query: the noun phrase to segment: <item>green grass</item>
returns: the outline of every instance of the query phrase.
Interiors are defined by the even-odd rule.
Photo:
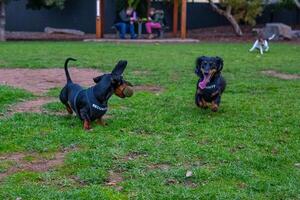
[[[58,116],[51,114],[16,114],[7,119],[0,119],[0,154],[19,152],[55,153],[67,147],[77,146],[78,150],[68,154],[63,166],[44,173],[32,172],[20,172],[7,177],[0,185],[0,199],[15,199],[20,196],[24,199],[203,199],[300,199],[300,169],[294,165],[300,162],[300,114],[300,80],[282,80],[262,75],[260,71],[267,69],[273,69],[287,73],[299,73],[300,65],[300,46],[285,44],[272,44],[270,52],[262,56],[256,53],[248,53],[249,44],[232,44],[208,43],[188,45],[155,45],[107,44],[72,42],[9,42],[0,44],[0,67],[26,67],[31,68],[62,67],[65,58],[71,56],[79,59],[75,66],[96,68],[102,71],[110,71],[119,59],[127,59],[129,64],[124,77],[135,84],[159,85],[164,88],[163,93],[138,92],[131,98],[122,100],[114,96],[111,100],[107,127],[100,127],[93,123],[93,131],[87,133],[82,130],[82,125],[77,118],[68,116]],[[200,110],[194,106],[195,85],[198,78],[193,74],[195,58],[201,55],[218,55],[224,59],[225,64],[223,73],[229,85],[223,96],[220,110],[217,114],[207,110]],[[124,188],[120,191],[105,185],[110,170],[122,173],[123,181],[118,184]],[[53,111],[63,111],[63,107],[57,103],[50,103],[44,108]],[[8,91],[13,101],[17,90],[5,87],[4,94]],[[48,96],[57,96],[60,89],[52,89]],[[8,102],[0,100],[0,111],[6,108]],[[185,178],[188,169],[194,173],[191,178]],[[1,163],[0,170],[6,170],[8,163]],[[126,159],[130,153],[136,155],[133,159]],[[136,71],[147,71],[138,76]]]
[[[28,99],[29,98],[33,96],[28,92],[21,89],[19,89],[13,88],[8,86],[0,85],[0,112],[4,112],[8,105],[18,102],[22,100]]]

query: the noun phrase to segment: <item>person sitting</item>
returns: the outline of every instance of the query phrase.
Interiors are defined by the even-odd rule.
[[[119,32],[120,33],[120,37],[121,39],[125,39],[125,36],[128,30],[129,30],[131,38],[131,39],[135,39],[137,38],[137,34],[136,36],[134,28],[134,23],[137,19],[137,15],[135,10],[133,8],[129,7],[129,8],[121,10],[118,14],[115,26]]]
[[[145,26],[146,26],[146,30],[149,35],[148,39],[153,39],[154,37],[155,36],[151,33],[153,32],[152,29],[158,29],[158,30],[162,29],[162,28],[164,24],[164,15],[163,11],[157,10],[154,8],[150,8],[149,14],[148,21]]]

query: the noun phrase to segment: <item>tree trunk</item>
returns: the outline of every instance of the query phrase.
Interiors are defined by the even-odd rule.
[[[238,36],[242,36],[243,35],[242,30],[241,30],[239,25],[235,19],[231,14],[227,14],[229,15],[225,15],[225,16],[227,19],[231,24],[232,25],[235,32]]]
[[[231,13],[232,9],[232,7],[231,6],[227,6],[226,9],[226,11],[220,8],[215,4],[214,4],[212,0],[209,0],[209,2],[213,10],[219,14],[224,16],[231,24],[235,32],[238,36],[242,36],[243,34],[241,29],[238,23]]]
[[[299,9],[300,9],[300,4],[299,0],[294,0],[294,2]]]
[[[0,41],[5,41],[5,4],[3,0],[0,0]]]

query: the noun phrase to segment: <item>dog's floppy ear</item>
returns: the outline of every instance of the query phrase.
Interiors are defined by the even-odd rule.
[[[127,61],[123,60],[125,61],[122,60],[118,62],[118,63],[113,70],[111,74],[112,74],[113,77],[120,77],[123,73],[127,65]]]
[[[198,57],[196,60],[195,74],[199,76],[201,76],[201,65],[205,57],[206,56],[201,56],[203,57]]]
[[[99,76],[94,78],[93,79],[95,83],[99,83],[103,77],[103,75]]]
[[[217,71],[220,72],[222,71],[223,67],[223,59],[217,56],[215,59],[216,59]]]

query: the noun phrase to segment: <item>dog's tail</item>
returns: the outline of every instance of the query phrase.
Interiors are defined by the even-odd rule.
[[[67,58],[65,62],[65,63],[64,67],[67,80],[68,84],[70,82],[72,82],[68,69],[68,65],[69,61],[76,61],[76,59],[72,58]]]
[[[272,36],[268,38],[268,42],[269,41],[275,38],[276,35],[274,33]]]

